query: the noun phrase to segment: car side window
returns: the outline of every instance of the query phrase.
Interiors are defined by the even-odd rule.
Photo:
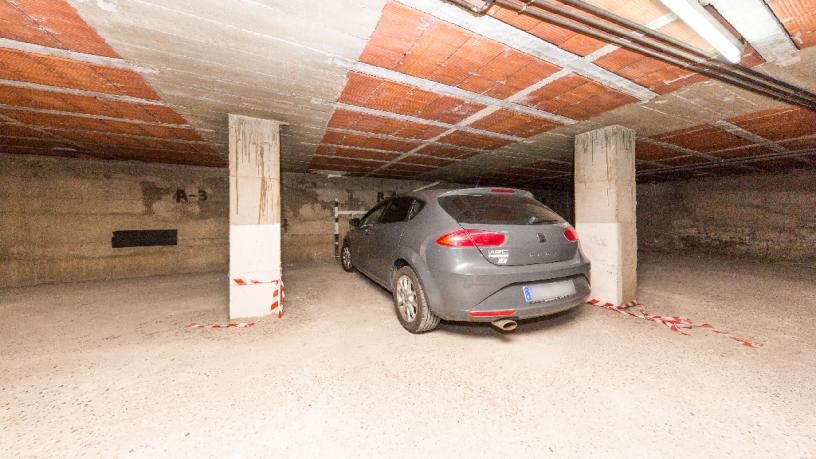
[[[382,203],[369,211],[360,221],[360,226],[364,226],[376,224],[379,220],[382,215],[385,208],[388,204],[388,200],[387,202]]]
[[[381,224],[401,222],[406,220],[414,200],[411,198],[404,197],[398,198],[391,199],[383,214],[379,221]]]
[[[408,215],[408,220],[412,219],[424,208],[425,204],[423,201],[418,200],[414,200]]]

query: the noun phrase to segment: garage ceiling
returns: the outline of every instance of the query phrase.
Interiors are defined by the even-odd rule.
[[[292,171],[337,171],[357,175],[510,184],[531,187],[555,186],[571,182],[573,135],[610,124],[619,124],[638,130],[637,163],[640,180],[658,180],[798,168],[816,168],[816,113],[761,96],[495,4],[479,17],[456,5],[438,0],[342,0],[311,2],[267,0],[149,0],[0,0],[0,148],[1,152],[223,166],[227,148],[227,112],[286,121],[282,137],[284,169]],[[746,17],[759,17],[749,8],[766,8],[771,36],[755,38],[746,44],[743,64],[812,92],[816,84],[816,0],[750,0],[735,12],[726,0],[711,0],[708,9],[738,36]],[[590,0],[592,4],[710,52],[708,45],[657,0]]]

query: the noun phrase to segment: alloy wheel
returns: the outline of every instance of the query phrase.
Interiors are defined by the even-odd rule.
[[[396,291],[398,309],[403,318],[407,322],[413,322],[417,315],[418,308],[417,301],[417,290],[411,278],[407,275],[403,275],[398,278]]]
[[[351,257],[350,249],[348,246],[344,246],[342,250],[342,254],[341,254],[343,266],[348,270],[352,268]]]

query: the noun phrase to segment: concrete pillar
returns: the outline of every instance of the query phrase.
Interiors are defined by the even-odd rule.
[[[592,264],[592,294],[594,298],[619,304],[637,298],[637,236],[636,232],[635,131],[619,126],[609,126],[576,136],[575,143],[575,212],[576,226],[582,247]]]
[[[281,277],[281,244],[280,155],[279,122],[229,114],[230,247],[230,319],[261,316],[271,314],[273,306],[277,304]]]

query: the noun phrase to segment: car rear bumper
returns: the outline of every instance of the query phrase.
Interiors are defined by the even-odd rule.
[[[564,311],[585,303],[590,295],[590,287],[587,279],[583,274],[566,278],[553,279],[532,284],[536,284],[567,281],[572,282],[575,288],[575,294],[560,298],[532,303],[528,303],[524,298],[523,287],[530,284],[514,284],[506,286],[473,308],[463,311],[452,311],[456,318],[448,320],[471,321],[491,321],[503,318],[508,319],[527,319],[549,315]]]
[[[590,262],[578,251],[573,259],[560,262],[521,266],[505,266],[499,267],[481,259],[472,259],[447,269],[437,266],[432,271],[434,281],[427,286],[431,309],[441,318],[445,320],[487,322],[501,318],[527,319],[561,312],[584,303],[590,295]],[[575,294],[566,297],[538,303],[527,303],[522,289],[524,285],[570,280],[575,284]],[[501,316],[492,316],[488,313],[502,311]]]

